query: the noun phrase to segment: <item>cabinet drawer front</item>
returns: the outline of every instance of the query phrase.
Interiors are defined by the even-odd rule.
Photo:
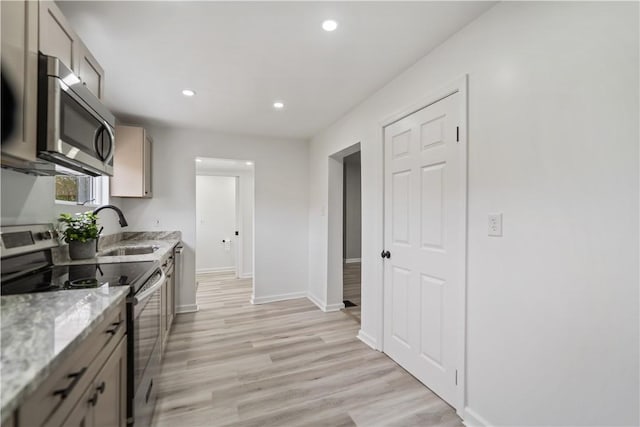
[[[29,396],[19,410],[20,425],[27,426],[60,426],[63,421],[97,373],[100,367],[98,363],[103,353],[110,354],[126,333],[126,321],[125,300],[122,303],[107,313],[105,318],[83,342],[54,370],[36,392]]]

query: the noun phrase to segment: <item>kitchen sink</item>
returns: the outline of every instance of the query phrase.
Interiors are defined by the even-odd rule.
[[[102,252],[98,253],[98,256],[121,256],[136,255],[149,254],[154,252],[159,249],[159,246],[153,245],[148,245],[146,246],[126,246],[118,247]]]

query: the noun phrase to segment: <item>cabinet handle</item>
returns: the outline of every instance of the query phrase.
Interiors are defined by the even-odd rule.
[[[104,332],[112,335],[112,336],[116,335],[117,332],[119,328],[122,323],[122,321],[118,322],[112,323],[112,326],[114,326],[114,328],[107,330]]]
[[[100,385],[95,389],[101,393],[99,394],[103,394],[106,388],[106,385],[104,381],[102,381]]]
[[[87,369],[87,367],[83,367],[80,371],[70,374],[66,377],[72,379],[71,383],[64,389],[55,390],[53,394],[56,395],[60,395],[63,400],[67,398]]]
[[[91,398],[90,398],[88,402],[93,406],[97,406],[96,405],[98,401],[98,398],[99,396],[97,392],[95,392]]]

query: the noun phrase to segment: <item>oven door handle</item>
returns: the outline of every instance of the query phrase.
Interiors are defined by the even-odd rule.
[[[150,296],[155,292],[165,283],[167,278],[163,270],[160,268],[159,270],[161,274],[160,279],[149,288],[133,296],[132,301],[134,305],[136,305],[144,300]]]

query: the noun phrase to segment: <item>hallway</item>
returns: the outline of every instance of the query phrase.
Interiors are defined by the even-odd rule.
[[[463,426],[455,411],[385,355],[371,349],[357,339],[358,324],[342,312],[323,313],[305,298],[262,305],[250,305],[251,280],[236,280],[232,273],[203,275],[199,277],[198,298],[200,312],[178,315],[169,338],[160,379],[154,426],[304,426],[316,425],[337,426]]]
[[[356,305],[349,307],[345,306],[346,313],[352,315],[360,324],[361,320],[361,262],[355,262],[351,263],[343,263],[343,301],[349,301]]]

